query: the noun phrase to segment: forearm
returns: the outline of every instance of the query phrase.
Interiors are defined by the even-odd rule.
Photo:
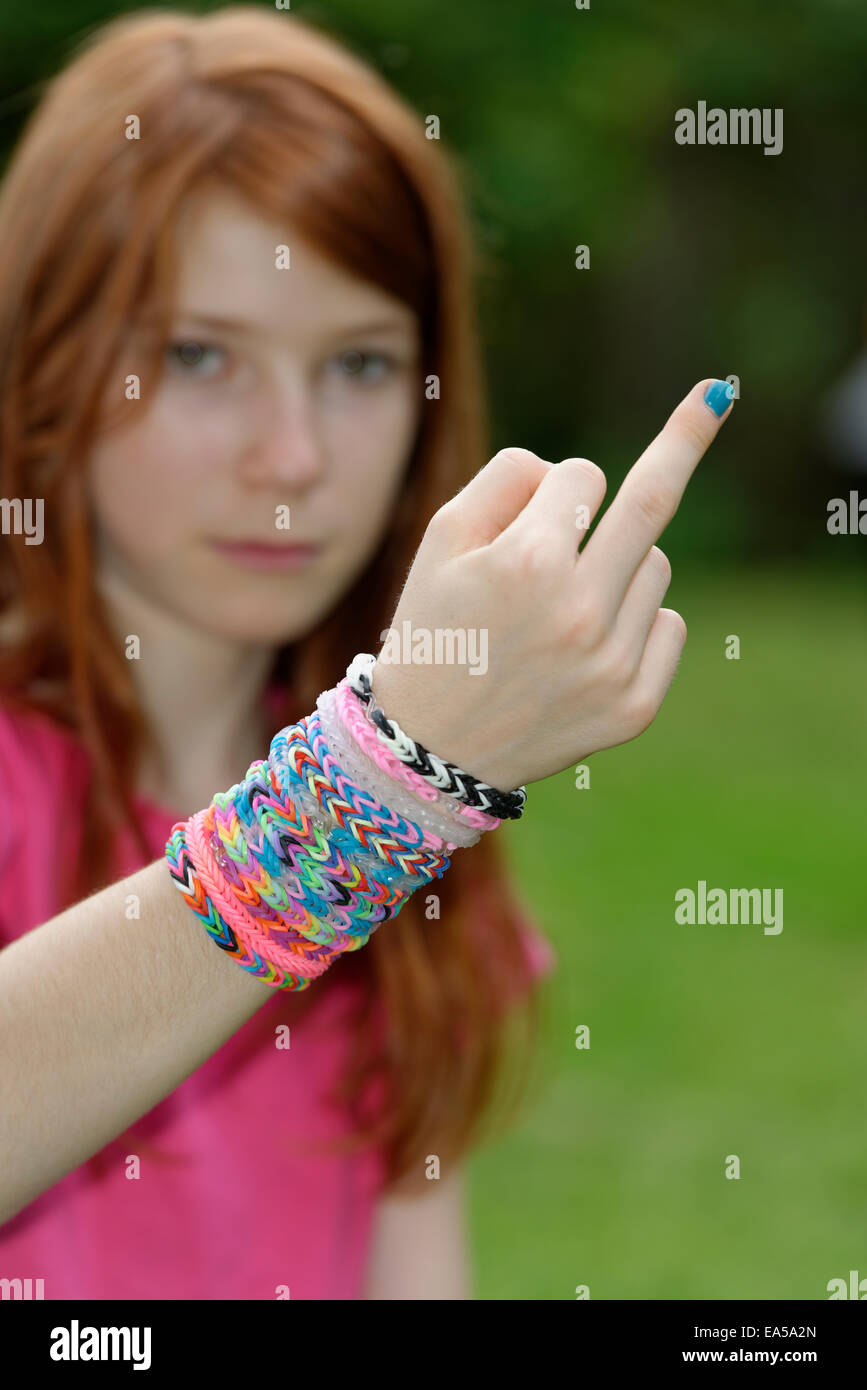
[[[392,839],[393,813],[383,805],[384,830],[372,824],[369,798],[359,811],[333,789],[305,815],[291,798],[313,795],[274,754],[271,772],[281,786],[279,801],[257,763],[233,796],[268,820],[246,835],[234,799],[223,801],[214,833],[226,835],[232,856],[219,868],[199,813],[172,844],[172,873],[162,858],[32,930],[0,952],[0,1074],[4,1075],[0,1123],[0,1224],[8,1219],[155,1106],[211,1055],[268,999],[271,983],[306,977],[312,990],[340,952],[364,944],[373,926],[395,914],[410,890],[449,866],[442,839],[422,852],[419,828],[403,821],[404,841]],[[218,950],[197,913],[204,900],[238,944],[233,952]],[[381,867],[394,873],[393,858],[406,848],[410,884],[393,890],[374,873]],[[371,762],[360,773],[364,787],[376,773],[384,796],[409,795]],[[270,978],[256,978],[238,964],[257,951]],[[327,865],[320,865],[322,836],[344,836]],[[466,837],[468,824],[442,812],[445,831]],[[269,935],[260,929],[275,919],[291,931]],[[342,828],[326,808],[337,795]],[[287,728],[294,748],[301,740],[300,725]],[[138,900],[137,915],[127,915],[130,899]],[[360,871],[355,856],[364,854],[368,867]],[[417,814],[432,812],[416,799]],[[347,827],[362,822],[357,838]],[[275,840],[286,858],[277,862]]]
[[[0,1074],[3,1078],[0,1111],[0,1225],[155,1106],[221,1046],[270,997],[270,990],[218,949],[173,884],[165,861],[160,859],[30,931],[0,952]],[[130,894],[138,897],[140,918],[130,920],[124,915]]]
[[[438,797],[438,810],[416,796],[450,768],[437,771],[402,733],[403,762],[390,752],[386,763],[368,758],[354,738],[377,737],[364,717],[365,695],[342,683],[331,708],[284,730],[273,740],[268,760],[252,764],[247,777],[172,835],[168,857],[155,862],[25,934],[0,953],[0,1074],[4,1076],[0,1124],[0,1225],[158,1104],[226,1041],[268,999],[270,984],[317,986],[317,979],[343,951],[359,949],[381,923],[395,917],[411,891],[442,876],[458,843],[467,847],[500,820],[478,807],[479,787],[461,772],[457,798]],[[323,717],[360,771],[361,786],[351,783],[331,757],[321,729]],[[393,797],[411,794],[410,814],[426,820],[426,830],[390,808]],[[200,916],[216,919],[230,952],[217,949]],[[252,957],[262,966],[260,979],[238,967]],[[488,786],[483,798],[494,796],[513,802]],[[327,863],[322,854],[323,836],[330,842]],[[138,901],[137,913],[127,915],[130,898]],[[212,851],[215,836],[229,852]]]

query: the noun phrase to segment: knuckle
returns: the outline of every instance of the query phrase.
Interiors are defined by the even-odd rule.
[[[589,649],[598,645],[604,637],[604,623],[601,613],[594,603],[586,600],[576,606],[569,615],[566,639],[569,645]]]
[[[424,535],[429,535],[434,538],[438,538],[446,534],[450,525],[454,520],[456,512],[456,499],[451,499],[438,508],[429,519]]]
[[[544,537],[529,531],[513,540],[510,546],[510,571],[515,578],[526,583],[546,577],[551,572],[551,547],[545,541]]]
[[[658,483],[642,488],[635,500],[642,517],[654,527],[660,527],[670,521],[674,513],[674,499],[671,494],[671,489]]]
[[[642,517],[655,528],[662,526],[670,520],[676,509],[676,498],[671,488],[660,482],[644,485],[638,492],[635,500]]]
[[[603,667],[607,683],[616,687],[627,686],[633,679],[637,669],[637,660],[632,648],[627,644],[619,640],[611,640],[607,643],[603,660]]]
[[[490,466],[498,469],[507,468],[514,471],[517,465],[518,471],[525,472],[534,477],[551,466],[531,450],[517,446],[509,446],[497,451],[490,461]]]
[[[593,483],[596,487],[600,487],[604,490],[607,485],[606,475],[600,466],[588,459],[581,457],[570,457],[563,460],[557,465],[559,469],[571,472]]]
[[[643,732],[648,728],[655,718],[659,708],[657,701],[649,692],[642,690],[633,692],[628,699],[626,706],[627,727],[632,730],[634,736]]]

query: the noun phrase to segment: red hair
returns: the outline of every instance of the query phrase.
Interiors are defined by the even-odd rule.
[[[43,94],[10,161],[0,193],[0,489],[6,497],[43,497],[46,537],[39,547],[0,542],[0,610],[9,638],[0,659],[0,691],[6,703],[44,712],[73,731],[89,754],[94,776],[82,817],[81,867],[66,894],[70,904],[112,881],[113,829],[125,821],[135,830],[145,863],[152,858],[134,813],[135,768],[148,734],[127,663],[113,640],[96,590],[85,486],[88,450],[100,423],[100,406],[125,333],[145,306],[158,306],[149,367],[157,381],[176,282],[173,230],[180,202],[194,188],[227,186],[263,215],[290,221],[321,253],[410,305],[422,327],[423,373],[444,383],[440,399],[427,400],[394,519],[365,572],[314,634],[279,651],[273,668],[286,697],[279,727],[308,713],[358,650],[377,650],[428,518],[485,463],[487,427],[472,291],[473,258],[454,171],[416,115],[371,68],[331,38],[293,16],[240,5],[199,17],[160,9],[118,18],[90,34]],[[421,1170],[432,1144],[441,1159],[460,1157],[490,1117],[501,1073],[518,1082],[517,1056],[505,1066],[510,1019],[502,1003],[527,975],[519,918],[500,860],[500,846],[487,837],[469,852],[459,851],[439,885],[440,921],[426,922],[420,892],[404,907],[395,930],[382,932],[334,969],[363,986],[341,1096],[357,1120],[353,1143],[384,1146],[390,1183]],[[362,1114],[363,1085],[376,1076],[385,1081],[385,1100],[374,1116]],[[372,997],[383,1003],[384,1030],[371,1027]],[[125,121],[139,118],[142,139],[126,140]],[[479,925],[489,926],[495,961],[482,938]],[[516,1012],[525,1023],[537,1022],[533,1006]],[[521,1050],[526,1080],[531,1048]]]

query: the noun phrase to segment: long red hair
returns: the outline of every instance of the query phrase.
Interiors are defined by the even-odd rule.
[[[46,88],[12,156],[0,193],[0,489],[6,497],[43,497],[46,535],[38,547],[0,541],[0,610],[7,636],[0,663],[0,693],[7,704],[41,711],[72,730],[89,754],[93,775],[82,817],[82,853],[66,899],[72,903],[112,881],[111,848],[116,827],[131,824],[146,863],[152,857],[135,817],[135,769],[147,732],[127,663],[112,637],[96,591],[85,482],[89,446],[99,426],[101,402],[125,333],[145,306],[158,306],[149,371],[158,379],[176,281],[173,234],[178,205],[193,187],[226,185],[264,215],[291,222],[320,252],[413,307],[422,326],[423,376],[437,375],[442,393],[427,400],[396,514],[368,568],[315,633],[277,653],[274,671],[286,700],[277,728],[306,714],[358,650],[376,651],[428,519],[485,462],[487,432],[472,283],[476,268],[454,170],[414,113],[371,68],[332,38],[287,14],[238,5],[203,16],[151,10],[114,20],[90,34]],[[529,990],[526,1009],[506,1011],[502,1002],[527,972],[518,915],[493,836],[457,853],[438,889],[440,919],[428,922],[420,892],[406,904],[397,924],[335,967],[362,985],[340,1096],[355,1116],[355,1144],[383,1145],[390,1183],[420,1172],[429,1151],[456,1160],[478,1137],[508,1079],[514,1104],[529,1074],[538,999]],[[372,1115],[360,1103],[365,1083],[375,1076],[385,1081],[385,1101]],[[384,1004],[385,1030],[370,1027],[372,993]],[[514,1018],[530,1025],[516,1054],[509,1045]],[[125,121],[137,115],[143,138],[125,139]]]

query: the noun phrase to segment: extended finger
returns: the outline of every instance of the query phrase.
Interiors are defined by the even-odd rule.
[[[690,477],[730,412],[733,389],[724,382],[708,379],[698,383],[672,413],[665,425],[629,471],[623,484],[577,560],[584,592],[593,591],[605,620],[613,623],[637,568],[674,515]],[[720,416],[714,407],[723,409]]]

